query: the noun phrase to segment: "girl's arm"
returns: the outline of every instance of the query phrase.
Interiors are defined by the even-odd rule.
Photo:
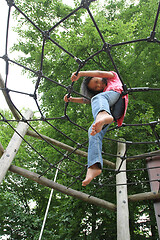
[[[77,76],[75,71],[74,73],[73,73],[71,77],[72,82],[73,81],[77,81],[80,77],[93,77],[108,78],[113,78],[114,76],[115,75],[111,72],[105,71],[94,70],[92,71],[80,71]]]
[[[67,93],[64,97],[64,101],[67,102],[81,103],[84,104],[85,103],[89,104],[91,102],[89,100],[82,97],[74,97],[70,96],[68,99],[67,95],[68,95]]]

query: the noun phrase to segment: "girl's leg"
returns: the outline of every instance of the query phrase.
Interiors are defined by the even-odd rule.
[[[118,99],[120,95],[119,93],[112,91],[108,92],[106,92],[98,94],[92,98],[92,103],[91,101],[92,107],[92,113],[95,121],[89,129],[88,134],[89,139],[88,156],[88,168],[85,180],[82,182],[82,186],[86,186],[87,185],[92,181],[94,177],[98,176],[101,172],[103,167],[102,150],[102,141],[105,134],[109,126],[109,125],[113,120],[114,119],[110,119],[110,121],[106,120],[102,119],[102,114],[100,114],[104,112],[107,114],[107,118],[109,117],[108,116],[112,118],[110,110],[110,107],[113,106]],[[108,124],[104,129],[103,128],[103,124]]]
[[[89,184],[92,180],[92,179],[101,174],[103,166],[103,161],[101,151],[102,153],[102,141],[104,136],[106,132],[109,127],[109,125],[107,125],[104,129],[100,130],[102,131],[93,136],[91,135],[92,127],[92,125],[89,129],[88,134],[89,139],[88,154],[88,167],[86,177],[84,181],[82,182],[82,186],[85,186]]]

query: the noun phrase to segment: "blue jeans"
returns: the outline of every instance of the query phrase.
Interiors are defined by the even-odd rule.
[[[95,135],[94,136],[90,135],[92,128],[93,123],[88,131],[89,144],[88,149],[88,167],[92,166],[93,164],[98,163],[98,164],[101,169],[103,168],[102,149],[102,141],[104,136],[110,125],[111,124],[109,124],[98,133]],[[114,105],[119,98],[120,97],[120,93],[113,91],[109,91],[101,93],[100,93],[94,96],[91,100],[92,113],[94,118],[94,122],[95,122],[97,114],[101,111],[105,111],[109,113],[111,116],[110,107],[112,107]]]

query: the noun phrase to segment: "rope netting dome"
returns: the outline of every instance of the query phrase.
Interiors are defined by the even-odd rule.
[[[160,89],[157,84],[156,88],[147,86],[148,82],[144,87],[134,86],[134,83],[130,81],[130,76],[123,78],[118,63],[121,59],[117,61],[119,49],[129,47],[133,48],[134,44],[141,47],[152,44],[155,49],[159,47],[160,41],[156,37],[156,32],[160,7],[160,3],[156,6],[157,12],[153,12],[152,21],[152,27],[149,32],[145,33],[147,37],[139,38],[139,37],[128,40],[127,36],[123,42],[113,43],[112,36],[106,36],[103,30],[99,28],[99,20],[97,21],[94,13],[90,9],[95,0],[82,0],[75,9],[70,12],[63,18],[52,24],[55,20],[50,16],[49,29],[45,22],[42,27],[41,15],[39,18],[39,25],[26,11],[22,11],[20,7],[12,0],[6,0],[8,7],[8,13],[5,50],[4,55],[0,56],[1,61],[5,61],[6,67],[6,73],[4,83],[1,77],[1,90],[5,96],[15,118],[10,119],[6,118],[3,111],[0,112],[0,117],[1,124],[5,124],[12,128],[14,132],[18,133],[15,126],[17,122],[22,122],[28,125],[29,129],[25,137],[20,136],[27,145],[26,152],[31,159],[34,151],[33,160],[37,166],[34,170],[38,173],[39,177],[46,176],[50,179],[53,179],[53,174],[57,168],[62,175],[61,184],[83,191],[89,191],[81,188],[81,182],[86,171],[87,148],[88,144],[87,136],[88,128],[92,121],[90,107],[75,105],[72,103],[64,103],[63,98],[64,94],[86,97],[79,93],[80,83],[70,84],[68,79],[72,72],[78,72],[83,69],[96,69],[108,70],[112,69],[118,74],[123,86],[123,94],[129,94],[131,102],[137,100],[137,95],[140,94],[147,97],[154,93],[158,96]],[[118,142],[125,142],[127,146],[127,150],[121,158],[121,163],[125,160],[131,162],[135,160],[159,155],[159,125],[160,121],[158,118],[154,121],[149,121],[147,117],[149,110],[146,114],[146,119],[141,119],[141,122],[133,122],[131,118],[126,118],[124,123],[119,128],[115,122],[107,133],[104,139],[104,147],[105,151],[103,151],[104,167],[102,176],[92,182],[89,195],[101,190],[103,186],[112,187],[116,185],[114,181],[116,174],[121,171],[121,166],[115,170],[116,148]],[[33,41],[37,48],[32,45],[30,51],[34,53],[33,55],[38,58],[39,64],[33,62],[29,67],[24,63],[23,58],[19,61],[10,58],[8,46],[10,33],[9,29],[11,10],[14,9],[18,16],[17,19],[23,19],[24,31],[28,28],[25,26],[26,22],[33,33]],[[82,29],[76,32],[80,42],[72,42],[71,36],[67,38],[67,31],[71,31],[66,22],[70,20],[74,27],[74,18],[77,18],[77,25],[79,11],[83,12],[81,21],[88,17],[89,20],[85,22],[84,31],[87,23],[91,25],[92,30],[97,32],[98,40],[96,38],[97,47],[92,49],[87,48],[83,60],[78,54],[78,44],[83,45]],[[32,92],[26,92],[24,82],[24,91],[8,88],[10,72],[9,65],[16,66],[22,69],[33,78],[33,84],[34,88]],[[26,118],[23,110],[19,109],[12,98],[12,94],[16,96],[26,95],[26,101],[31,98],[38,111],[33,118]],[[142,162],[142,168],[135,164],[129,167],[128,172],[143,171],[147,170]],[[59,37],[62,32],[61,28],[65,28],[63,46]],[[53,64],[53,69],[47,72],[47,65],[51,61]],[[54,69],[54,62],[59,60],[59,69]],[[74,44],[75,53],[70,51],[70,44]],[[43,143],[42,151],[38,150],[39,141]],[[136,185],[140,182],[136,182],[128,181],[128,185]],[[50,104],[43,106],[42,101],[46,102],[48,97]],[[133,141],[129,131],[134,131],[135,135]],[[136,112],[136,109],[129,107],[128,112]],[[27,168],[26,164],[21,162],[22,166]],[[62,95],[62,102],[57,98]],[[23,39],[21,39],[19,44],[23,45]],[[54,54],[51,60],[49,54]],[[102,61],[106,58],[106,63]],[[67,69],[68,65],[72,69]],[[27,107],[32,110],[32,106]],[[64,70],[63,65],[65,66],[66,72]],[[96,59],[100,59],[99,63]],[[141,104],[140,100],[137,104]]]

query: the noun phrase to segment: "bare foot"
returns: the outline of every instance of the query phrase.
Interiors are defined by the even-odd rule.
[[[92,165],[92,166],[88,168],[85,180],[82,182],[82,186],[85,186],[89,184],[93,179],[94,178],[99,175],[100,175],[102,171],[97,165],[98,164],[96,164]]]
[[[113,122],[113,120],[114,120],[112,116],[105,111],[100,112],[97,116],[96,119],[96,120],[92,127],[91,135],[94,136],[95,134],[100,132],[105,124],[109,124]]]

